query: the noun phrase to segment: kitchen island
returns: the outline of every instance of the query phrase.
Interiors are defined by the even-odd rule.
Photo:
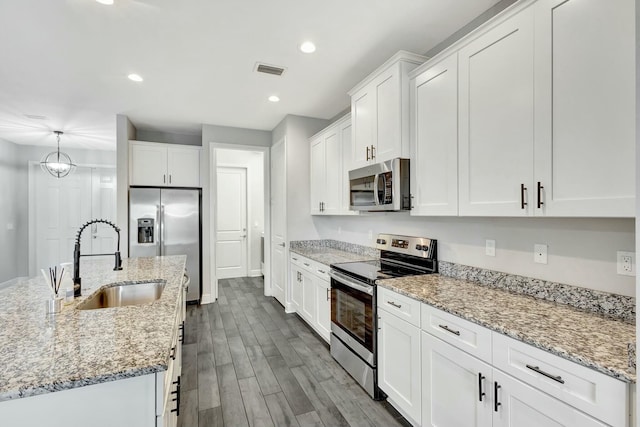
[[[62,308],[58,315],[45,315],[45,302],[51,294],[42,277],[20,280],[15,285],[0,292],[0,419],[13,421],[21,425],[34,425],[41,420],[49,425],[74,425],[68,420],[77,420],[78,425],[116,425],[117,416],[146,405],[139,416],[146,420],[142,425],[156,425],[156,416],[162,417],[167,403],[156,393],[167,394],[174,368],[179,373],[178,342],[183,313],[183,282],[186,256],[125,259],[122,271],[112,271],[113,259],[82,261],[82,296]],[[78,310],[78,306],[102,286],[115,283],[133,283],[150,281],[166,282],[160,298],[152,303],[90,310]],[[91,415],[92,408],[105,413],[98,418],[83,419],[82,414]],[[90,402],[93,395],[103,401]]]

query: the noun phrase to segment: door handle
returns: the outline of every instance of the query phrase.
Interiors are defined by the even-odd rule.
[[[160,227],[161,235],[161,243],[160,247],[161,253],[160,255],[165,255],[165,206],[161,204],[160,208],[161,222],[161,229]]]
[[[366,149],[366,160],[368,161],[370,160],[369,151],[369,146],[367,146]]]
[[[483,392],[483,388],[482,387],[483,381],[486,377],[482,375],[483,374],[479,372],[478,374],[478,378],[479,396],[479,401],[482,402],[483,400],[483,396],[487,395],[485,394],[487,393]]]
[[[278,244],[279,246],[284,247],[286,246],[285,243],[282,243]]]
[[[541,199],[541,190],[545,188],[541,185],[541,182],[537,182],[537,208],[540,209],[544,203]]]
[[[525,202],[525,193],[527,189],[524,184],[521,184],[521,190],[520,188],[521,198],[521,209],[525,210],[525,206],[529,205],[527,204],[529,203]]]
[[[371,159],[374,160],[375,158],[375,148],[372,144],[371,146]]]
[[[494,380],[494,411],[497,412],[498,412],[498,407],[502,405],[501,404],[499,401],[498,396],[498,391],[501,387],[496,380],[495,382]]]

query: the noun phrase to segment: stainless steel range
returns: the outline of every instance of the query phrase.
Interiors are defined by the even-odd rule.
[[[331,282],[331,335],[330,340],[332,356],[367,392],[373,399],[380,399],[385,397],[377,385],[377,344],[376,340],[377,322],[376,295],[376,280],[382,279],[433,273],[437,273],[437,241],[433,239],[384,234],[380,234],[377,239],[377,249],[381,249],[380,260],[342,263],[332,264],[330,272]]]

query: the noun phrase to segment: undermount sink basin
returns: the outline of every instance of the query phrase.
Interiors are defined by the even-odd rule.
[[[125,283],[101,288],[76,307],[80,310],[87,310],[143,304],[152,302],[158,300],[161,296],[166,283],[162,281],[155,282],[133,283]]]

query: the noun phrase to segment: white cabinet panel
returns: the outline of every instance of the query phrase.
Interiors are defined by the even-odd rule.
[[[613,3],[596,0],[540,0],[535,4],[536,16],[536,143],[535,147],[536,187],[540,181],[542,204],[538,207],[536,198],[536,214],[551,216],[635,216],[635,9],[633,0],[619,0]]]
[[[492,423],[492,394],[490,389],[492,384],[492,367],[425,332],[421,332],[422,374],[422,425],[437,427],[456,427],[460,426],[471,427],[490,427]]]
[[[379,308],[378,313],[378,385],[388,396],[388,398],[398,410],[418,424],[420,424],[421,416],[421,375],[420,352],[420,329],[413,325]]]
[[[527,204],[531,191],[529,187],[533,174],[533,100],[534,92],[533,61],[533,12],[529,7],[470,43],[459,51],[460,92],[459,97],[460,162],[459,215],[521,216],[529,213]],[[524,192],[524,200],[520,197]]]
[[[458,215],[458,74],[457,53],[454,53],[425,70],[412,81],[411,88],[412,135],[411,139],[412,151],[412,193],[414,197],[412,215]]]
[[[312,141],[310,151],[310,204],[311,214],[319,214],[321,211],[321,203],[325,197],[326,191],[326,178],[325,145],[323,135],[320,136],[320,137]]]
[[[343,193],[342,166],[342,151],[339,128],[335,128],[324,137],[325,153],[325,179],[326,191],[324,196],[322,209],[325,214],[339,214],[343,207],[341,201]]]
[[[133,185],[158,186],[163,186],[167,185],[167,175],[166,171],[167,163],[167,149],[163,146],[156,146],[131,144],[131,148],[130,153],[131,157],[130,162],[131,166],[130,171],[130,183]]]
[[[376,109],[376,126],[375,143],[372,149],[372,159],[374,163],[378,163],[398,157],[402,155],[401,143],[402,137],[400,79],[400,64],[396,64],[390,72],[382,76],[375,86],[377,108]]]
[[[375,94],[368,89],[357,94],[352,97],[352,123],[353,121],[352,162],[353,168],[357,168],[365,166],[371,162],[371,147],[374,142],[374,120],[376,113]]]
[[[330,288],[330,282],[317,277],[315,278],[316,288],[316,328],[320,335],[328,342],[330,338],[331,326],[331,311]]]
[[[200,187],[200,150],[191,147],[187,148],[177,147],[168,147],[168,182],[169,186],[182,187]]]

